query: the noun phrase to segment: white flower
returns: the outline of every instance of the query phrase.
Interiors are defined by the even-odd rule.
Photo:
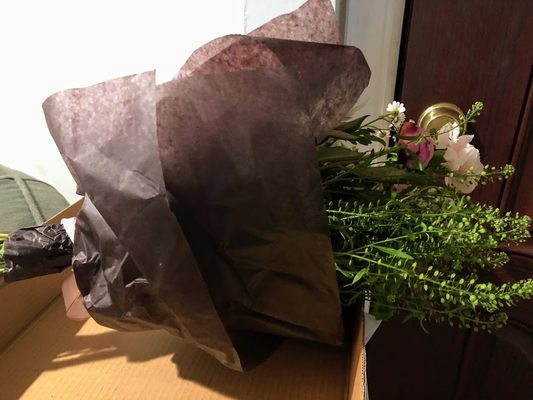
[[[388,104],[386,111],[394,115],[394,117],[392,121],[391,122],[395,129],[398,130],[400,129],[402,125],[405,120],[405,114],[406,108],[405,110],[404,104],[396,101],[391,102],[393,103]]]
[[[469,143],[474,135],[463,135],[451,140],[444,154],[444,166],[455,174],[454,176],[445,178],[446,185],[450,186],[463,193],[471,193],[477,185],[479,175],[483,170],[483,165],[480,160],[480,155],[479,150]]]
[[[402,114],[405,113],[406,109],[405,110],[404,104],[397,101],[393,101],[392,103],[388,104],[386,111],[389,112],[398,114]]]

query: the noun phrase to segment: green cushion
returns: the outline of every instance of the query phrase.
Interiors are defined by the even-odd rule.
[[[21,172],[0,165],[0,232],[8,232],[25,227],[40,225],[45,221],[67,206],[68,204],[64,197],[53,187],[30,176]]]

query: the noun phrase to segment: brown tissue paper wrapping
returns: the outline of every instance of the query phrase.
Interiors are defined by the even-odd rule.
[[[120,330],[165,329],[201,347],[231,369],[244,370],[253,367],[272,352],[282,336],[340,344],[343,338],[341,311],[315,150],[315,138],[336,125],[357,99],[368,83],[370,71],[359,49],[327,43],[337,42],[335,17],[329,0],[311,0],[293,13],[276,18],[247,36],[232,35],[216,39],[195,52],[172,81],[156,86],[153,71],[116,79],[87,88],[66,90],[48,98],[43,106],[50,131],[85,200],[77,222],[74,255],[74,273],[89,313],[99,323]]]

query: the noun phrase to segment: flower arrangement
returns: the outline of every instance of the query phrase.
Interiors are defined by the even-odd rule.
[[[528,216],[510,215],[488,205],[475,203],[468,195],[479,185],[506,178],[514,172],[510,165],[499,168],[483,166],[478,149],[472,143],[473,135],[466,134],[466,128],[481,112],[483,104],[477,101],[458,122],[446,124],[439,130],[426,131],[413,121],[405,121],[405,106],[395,101],[387,107],[386,113],[368,122],[368,116],[348,120],[329,134],[329,138],[317,147],[336,266],[343,304],[349,305],[364,299],[370,302],[370,313],[379,319],[386,319],[403,310],[407,319],[430,320],[473,329],[491,330],[502,326],[507,318],[504,308],[533,295],[533,279],[512,283],[495,284],[480,279],[480,273],[503,266],[509,260],[502,246],[523,242],[529,235],[528,229],[531,220]]]
[[[76,242],[69,256],[86,308],[98,323],[118,330],[164,329],[203,349],[229,368],[242,371],[252,368],[271,354],[282,336],[340,345],[344,339],[340,296],[344,305],[367,300],[375,317],[385,320],[403,309],[407,318],[438,321],[475,329],[491,330],[505,323],[505,307],[533,295],[533,280],[498,285],[480,280],[480,272],[502,266],[508,258],[499,245],[522,242],[528,235],[529,218],[500,213],[496,208],[473,202],[468,195],[477,185],[508,177],[514,169],[485,167],[465,127],[479,115],[483,105],[477,102],[459,122],[429,133],[406,118],[403,104],[394,101],[380,117],[349,118],[331,130],[358,99],[370,79],[370,69],[360,49],[340,45],[335,16],[330,0],[311,0],[294,12],[277,18],[248,34],[219,37],[196,50],[171,81],[156,85],[154,71],[117,78],[85,88],[68,89],[52,95],[42,104],[48,127],[85,200],[76,220]],[[22,279],[38,275],[32,258]]]

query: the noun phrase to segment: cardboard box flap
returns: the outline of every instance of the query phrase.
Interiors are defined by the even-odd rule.
[[[353,324],[349,329],[353,335],[349,344],[351,346],[348,363],[347,380],[347,396],[348,400],[361,400],[365,399],[366,393],[366,354],[364,344],[364,317],[362,307],[358,307],[356,311],[356,315],[354,319]]]
[[[280,400],[289,399],[324,400],[345,398],[346,350],[309,342],[286,341],[267,361],[250,372],[240,373],[226,368],[200,350],[163,331],[153,331],[134,333],[117,332],[98,325],[92,320],[78,322],[66,320],[63,305],[59,299],[5,350],[0,359],[0,384],[3,399],[78,399],[83,398],[106,399],[219,399]],[[353,395],[351,399],[362,399]]]
[[[65,273],[10,284],[0,290],[0,348],[5,347],[0,356],[0,393],[2,399],[80,399],[84,398],[105,399],[211,399],[282,400],[287,399],[326,400],[335,399],[364,400],[364,357],[362,313],[360,309],[348,331],[353,331],[353,336],[346,348],[337,348],[316,343],[288,340],[264,363],[248,373],[235,372],[223,366],[202,351],[163,331],[131,332],[118,332],[96,324],[92,319],[82,322],[67,320],[62,299],[57,298]],[[48,221],[52,223],[77,214],[81,205],[81,200]]]
[[[61,289],[61,284],[68,274],[68,270],[61,273],[50,275],[12,283],[8,285],[2,286],[4,280],[0,275],[0,350],[13,340],[16,335],[22,330],[58,296],[60,295]],[[62,218],[69,218],[75,216],[79,211],[83,202],[83,198],[58,213],[49,219],[45,224],[59,223]]]

